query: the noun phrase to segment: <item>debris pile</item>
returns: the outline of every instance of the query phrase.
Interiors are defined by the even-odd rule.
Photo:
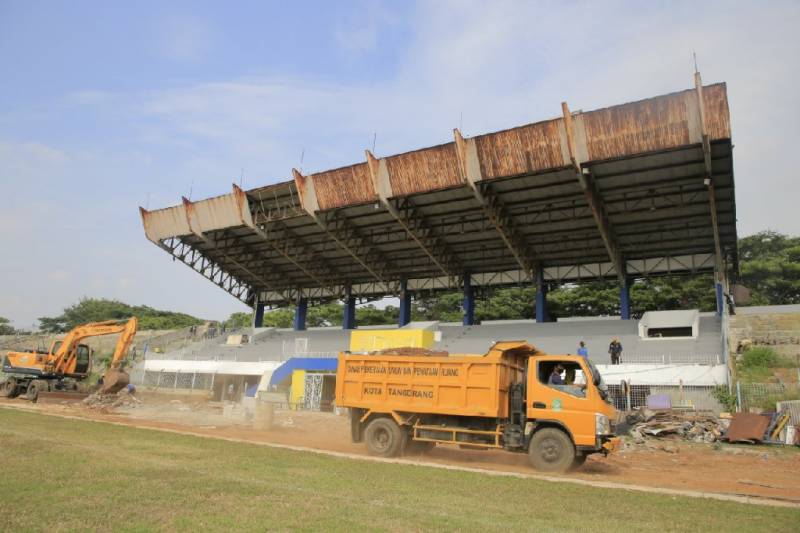
[[[652,410],[641,408],[628,419],[631,426],[630,433],[635,443],[642,444],[649,438],[663,438],[696,442],[712,443],[720,439],[727,429],[729,420],[719,419],[709,411]]]
[[[120,407],[135,407],[142,402],[125,388],[116,393],[106,394],[98,391],[92,394],[83,400],[84,405],[92,409],[114,409]]]

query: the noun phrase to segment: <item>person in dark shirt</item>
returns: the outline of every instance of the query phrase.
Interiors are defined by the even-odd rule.
[[[564,370],[563,366],[559,364],[554,368],[548,380],[548,384],[553,385],[563,385],[565,384],[564,380],[561,375]]]
[[[618,338],[614,337],[610,343],[608,352],[611,357],[611,364],[616,365],[620,364],[621,360],[621,356],[623,348]]]

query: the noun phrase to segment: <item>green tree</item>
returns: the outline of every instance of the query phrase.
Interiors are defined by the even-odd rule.
[[[4,317],[0,317],[0,335],[12,335],[16,333],[15,329],[10,324],[10,320]]]
[[[225,328],[231,329],[246,328],[251,326],[252,320],[252,313],[242,312],[236,312],[232,313],[228,319],[224,321]]]
[[[41,330],[49,332],[65,332],[83,323],[110,320],[121,320],[136,316],[139,321],[138,326],[140,330],[164,329],[176,329],[201,324],[203,321],[188,314],[159,310],[146,306],[133,306],[116,300],[84,298],[76,304],[66,308],[61,315],[54,317],[43,317],[39,319]]]
[[[751,291],[751,305],[800,304],[800,237],[790,237],[771,231],[765,231],[739,240],[739,248],[741,283]]]

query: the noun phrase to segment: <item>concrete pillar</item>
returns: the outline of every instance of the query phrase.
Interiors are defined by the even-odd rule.
[[[263,327],[263,322],[265,307],[265,303],[257,303],[256,305],[253,324],[253,327],[258,328]]]
[[[621,284],[620,291],[620,311],[622,320],[629,320],[631,316],[630,287],[631,279],[625,276]]]
[[[411,322],[411,300],[412,296],[408,288],[407,280],[401,280],[400,302],[399,323],[399,327],[403,327]]]
[[[306,318],[307,314],[308,302],[307,298],[303,297],[298,297],[296,307],[293,327],[295,331],[302,331],[306,329]]]
[[[345,290],[344,306],[343,329],[348,330],[357,328],[355,309],[356,298],[351,294],[351,289],[348,285]]]
[[[549,315],[547,309],[547,285],[544,279],[544,274],[543,270],[539,269],[536,274],[537,289],[535,310],[537,323],[549,322]]]
[[[463,325],[470,326],[475,324],[475,304],[474,291],[471,282],[471,278],[469,274],[464,274],[464,280],[463,319]]]

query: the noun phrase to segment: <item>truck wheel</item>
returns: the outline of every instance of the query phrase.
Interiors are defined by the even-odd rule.
[[[2,385],[0,389],[0,397],[4,397],[13,398],[17,395],[17,386],[16,381],[13,377],[7,379]]]
[[[26,398],[32,402],[36,402],[40,392],[48,391],[48,387],[46,382],[42,380],[32,380],[28,385],[26,393]]]
[[[529,445],[529,460],[535,469],[546,472],[564,472],[571,467],[575,458],[575,448],[569,436],[562,430],[550,427],[546,427],[536,432],[533,436]]]
[[[402,429],[392,419],[380,417],[372,420],[367,426],[365,432],[365,438],[368,450],[372,455],[376,455],[382,457],[393,457],[398,456],[401,452],[403,447],[404,435]]]

